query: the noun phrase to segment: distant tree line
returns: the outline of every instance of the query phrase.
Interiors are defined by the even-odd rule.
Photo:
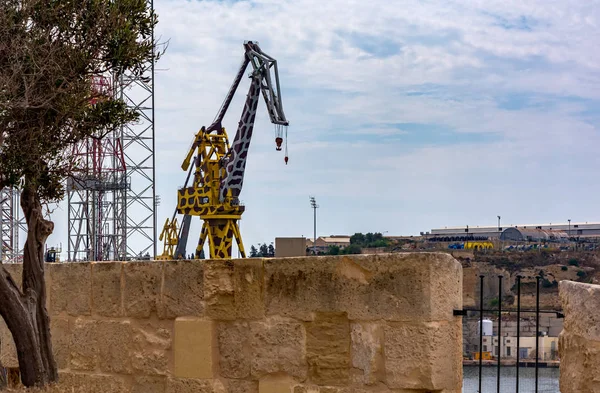
[[[274,257],[275,255],[275,249],[272,242],[268,245],[265,243],[260,244],[259,242],[258,246],[258,250],[254,245],[251,246],[250,251],[250,256],[251,258],[258,257]]]
[[[372,234],[371,232],[365,234],[361,233],[356,233],[350,237],[350,245],[343,248],[333,245],[329,246],[326,255],[339,255],[360,254],[363,247],[364,248],[370,248],[387,247],[391,244],[390,240],[383,237],[382,233],[377,232]]]

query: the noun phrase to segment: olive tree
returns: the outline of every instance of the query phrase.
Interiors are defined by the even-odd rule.
[[[93,88],[96,77],[126,73],[140,76],[148,62],[158,60],[152,31],[157,19],[145,0],[2,0],[0,7],[0,188],[11,187],[21,191],[20,203],[28,227],[23,259],[22,290],[0,264],[0,313],[12,334],[16,346],[22,383],[26,386],[41,386],[58,379],[56,363],[53,356],[47,310],[44,274],[44,245],[54,226],[44,207],[63,198],[65,180],[75,163],[70,153],[73,145],[91,137],[101,138],[107,133],[136,119],[136,113],[119,99],[100,99],[101,93]]]

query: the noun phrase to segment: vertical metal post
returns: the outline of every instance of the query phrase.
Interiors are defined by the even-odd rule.
[[[480,274],[480,315],[479,338],[479,387],[478,392],[482,392],[482,360],[483,354],[482,356],[483,348],[483,300],[484,296],[483,292],[484,284],[484,276]],[[493,335],[492,338],[493,340]],[[492,344],[493,346],[493,341]]]
[[[310,199],[312,209],[313,207],[314,213],[314,236],[313,241],[314,239],[313,246],[313,252],[315,256],[317,255],[316,246],[316,239],[317,241],[316,232],[317,234],[316,227],[316,210],[319,206],[316,203],[315,197],[311,196]]]
[[[518,393],[519,391],[519,367],[520,345],[520,323],[521,301],[521,277],[519,274],[517,277],[517,347],[516,354],[517,358],[516,365],[516,388],[515,392]]]
[[[535,373],[535,393],[538,393],[538,374],[539,342],[539,298],[540,276],[536,276],[536,342]]]
[[[497,393],[500,393],[500,383],[501,375],[500,377],[501,369],[501,357],[502,341],[501,332],[502,310],[502,287],[503,275],[498,276],[499,281],[498,304],[498,348],[497,371]]]

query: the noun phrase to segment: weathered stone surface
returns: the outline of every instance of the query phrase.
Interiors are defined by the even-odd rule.
[[[305,351],[306,335],[303,325],[293,320],[276,317],[271,317],[262,322],[250,322],[251,337],[250,341],[252,350],[251,371],[252,378],[259,379],[266,375],[281,372],[286,373],[302,381],[307,378],[307,370],[306,355]]]
[[[563,329],[573,335],[578,335],[589,340],[600,341],[600,313],[597,312],[600,310],[600,285],[587,284],[568,281],[561,281],[559,284],[559,295],[565,315]]]
[[[279,315],[311,320],[313,311],[347,312],[350,320],[376,320],[403,321],[453,319],[451,305],[461,306],[461,293],[460,285],[462,273],[460,263],[446,253],[400,253],[395,254],[344,256],[311,258],[305,257],[300,258],[270,259],[264,261],[266,289],[265,298],[267,315]]]
[[[258,381],[253,381],[234,379],[227,379],[227,393],[258,393]]]
[[[559,293],[565,317],[563,330],[559,337],[559,355],[561,360],[560,369],[560,392],[565,393],[595,393],[600,392],[600,319],[598,315],[598,308],[600,304],[600,286],[566,281],[560,281],[559,286]]]
[[[92,307],[93,313],[101,316],[114,317],[119,317],[124,315],[123,311],[122,302],[121,280],[123,263],[108,262],[94,262],[92,265]]]
[[[180,378],[186,378],[209,379],[214,377],[215,353],[213,344],[214,330],[214,322],[193,317],[180,317],[175,320],[174,335],[174,376]]]
[[[157,323],[153,322],[138,323],[134,328],[134,339],[135,348],[133,352],[132,364],[134,373],[145,375],[169,375],[169,355],[168,351],[172,346],[172,340],[171,336],[172,322]]]
[[[133,383],[131,393],[165,393],[166,389],[167,379],[166,377],[156,377],[142,376],[140,377],[135,377]]]
[[[22,272],[23,264],[21,263],[3,263],[2,266],[8,272],[15,283],[18,287],[18,288],[22,290]]]
[[[156,312],[160,294],[162,270],[163,262],[149,261],[142,262],[129,262],[124,264],[123,268],[123,272],[125,284],[124,289],[124,300],[125,314],[130,317],[139,318],[148,318],[152,312]]]
[[[250,330],[247,322],[221,322],[219,326],[218,338],[219,342],[220,366],[220,373],[223,377],[240,379],[249,377],[250,373],[252,357],[250,343]]]
[[[3,319],[0,316],[0,362],[3,367],[18,367],[18,360],[15,345],[13,340],[12,335],[5,323]]]
[[[73,325],[70,345],[71,351],[71,370],[90,371],[98,368],[103,371],[124,374],[130,374],[132,370],[132,361],[131,357],[133,344],[133,338],[131,324],[127,321],[90,320],[78,318]]]
[[[243,319],[259,319],[263,318],[265,314],[264,299],[264,268],[262,259],[241,259],[235,261],[234,270],[234,294],[236,317]]]
[[[98,328],[98,321],[79,318],[73,322],[70,344],[71,355],[70,358],[71,369],[81,371],[90,371],[95,369],[98,361],[98,349],[96,337],[96,332]]]
[[[349,322],[346,313],[316,313],[314,320],[306,325],[306,348],[310,380],[319,385],[323,385],[342,386],[348,384],[349,380],[350,356],[350,335]]]
[[[259,382],[259,393],[292,393],[294,383],[292,379],[287,375],[272,375],[261,379]]]
[[[92,393],[131,393],[125,379],[117,376],[84,374],[77,374],[66,372],[64,373],[60,373],[59,377],[60,383],[47,393]]]
[[[227,393],[223,384],[218,380],[195,379],[183,378],[169,378],[167,382],[167,387],[166,392],[169,393]]]
[[[454,321],[448,322],[394,323],[384,328],[384,345],[386,380],[387,386],[393,389],[429,389],[433,390],[454,389],[462,382],[462,350],[461,346],[462,326],[461,322],[458,318]]]
[[[69,319],[58,317],[54,317],[50,319],[51,327],[51,334],[53,350],[58,369],[64,369],[70,367],[70,336],[71,332],[69,326]]]
[[[232,320],[236,319],[236,312],[234,290],[234,262],[231,260],[212,260],[204,264],[204,297],[206,301],[206,314],[211,318],[217,320]]]
[[[123,374],[132,374],[133,333],[130,321],[98,321],[96,335],[98,350],[98,365],[102,371]]]
[[[56,315],[62,312],[66,312],[69,316],[86,316],[91,315],[91,263],[72,262],[72,263],[51,264],[47,265],[48,285],[47,291],[50,302],[50,306],[49,311],[51,315]]]
[[[177,260],[179,261],[165,261],[163,267],[164,272],[163,274],[164,280],[159,308],[159,318],[174,319],[181,316],[202,316],[204,313],[204,271],[203,264],[199,261]]]
[[[357,369],[361,370],[360,378],[355,382],[361,384],[372,385],[383,379],[384,370],[383,349],[383,330],[381,325],[376,323],[353,323],[351,326],[352,366]]]

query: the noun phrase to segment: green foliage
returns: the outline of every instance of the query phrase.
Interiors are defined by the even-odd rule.
[[[499,300],[498,298],[494,298],[489,301],[490,308],[491,307],[497,307],[499,304]]]
[[[76,163],[71,149],[74,145],[92,136],[100,138],[112,130],[136,120],[138,116],[122,99],[103,99],[91,104],[92,98],[100,98],[100,94],[93,89],[93,78],[117,73],[140,76],[148,63],[159,58],[154,52],[152,29],[158,19],[143,0],[99,0],[89,1],[61,0],[5,0],[0,8],[0,122],[0,188],[7,187],[27,188],[41,200],[50,202],[60,200],[64,193],[64,181]]]
[[[579,263],[577,259],[575,258],[571,258],[570,260],[569,258],[568,264],[571,266],[579,266]]]
[[[339,255],[340,253],[340,247],[335,245],[330,245],[328,248],[327,255]]]
[[[578,270],[580,271],[576,271],[578,272],[576,273],[578,277],[582,278],[586,276],[586,272],[582,270]]]
[[[561,266],[561,270],[563,271],[567,271],[568,269],[568,267],[566,266]]]
[[[257,249],[253,244],[250,249],[250,257],[253,258],[258,257],[258,251]]]
[[[340,254],[360,254],[361,252],[361,248],[359,245],[355,244],[350,244],[350,245],[346,247],[340,251]]]
[[[261,243],[263,244],[258,244],[258,250],[255,246],[251,246],[250,251],[250,257],[274,257],[275,255],[275,249],[272,243],[268,245],[265,243]]]
[[[387,247],[390,245],[390,241],[387,239],[385,239],[381,233],[370,233],[364,234],[360,233],[356,233],[350,237],[350,241],[351,245],[356,245],[362,248],[368,248]]]

